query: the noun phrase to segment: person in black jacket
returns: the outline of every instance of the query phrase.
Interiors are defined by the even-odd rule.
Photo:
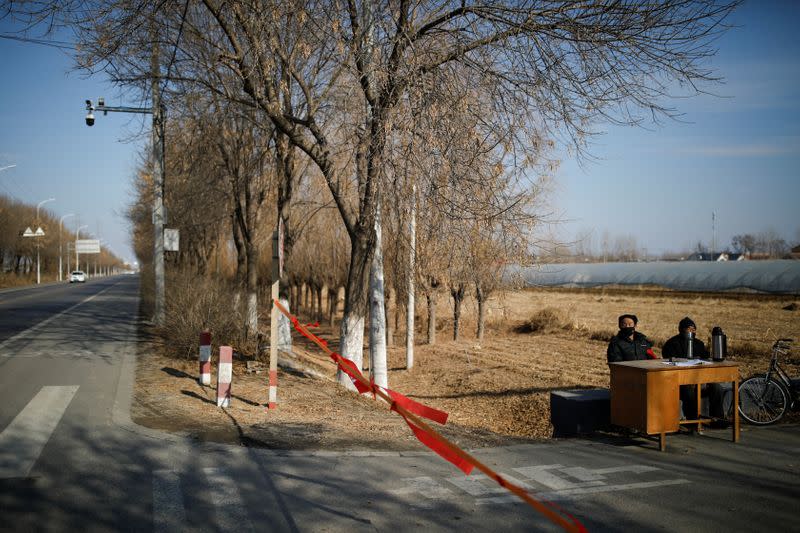
[[[623,314],[618,319],[619,332],[610,341],[607,350],[607,359],[609,363],[615,362],[654,359],[656,358],[652,350],[653,343],[647,339],[645,335],[635,330],[638,323],[638,319],[635,315],[629,314]]]
[[[708,359],[709,355],[708,351],[704,343],[696,337],[696,326],[693,320],[687,316],[680,321],[678,327],[679,333],[667,340],[662,349],[662,358],[670,358],[679,357],[684,358],[688,356],[688,334],[692,333],[692,357],[698,359]]]
[[[692,333],[692,357],[696,359],[709,359],[709,353],[704,343],[696,337],[696,323],[688,316],[680,321],[678,327],[679,333],[668,340],[661,349],[663,358],[687,357],[688,353],[689,334]],[[717,383],[703,384],[701,393],[703,397],[710,396],[710,409],[712,416],[723,418],[723,396],[725,392],[725,386]],[[697,385],[680,385],[680,399],[683,404],[684,417],[689,420],[697,419]]]

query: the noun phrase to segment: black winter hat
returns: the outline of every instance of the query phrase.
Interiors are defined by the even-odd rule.
[[[690,327],[695,327],[696,329],[696,325],[695,323],[691,318],[687,316],[680,321],[678,327],[679,331]]]
[[[621,324],[624,319],[629,318],[633,320],[634,324],[634,325],[638,324],[638,319],[635,315],[631,314],[623,314],[618,317],[618,324]]]

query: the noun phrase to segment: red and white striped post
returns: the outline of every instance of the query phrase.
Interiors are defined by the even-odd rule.
[[[218,407],[229,407],[230,405],[232,378],[232,357],[233,349],[229,346],[221,346],[218,367],[217,400]]]
[[[211,381],[211,334],[207,329],[200,334],[199,359],[199,368],[200,376],[199,381],[201,385],[210,385]]]

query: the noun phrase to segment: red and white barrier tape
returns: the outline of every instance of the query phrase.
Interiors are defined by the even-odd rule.
[[[275,307],[291,321],[298,332],[319,346],[324,352],[328,354],[341,370],[349,376],[359,393],[370,393],[374,396],[379,396],[390,405],[390,410],[399,414],[406,422],[416,437],[425,445],[468,475],[475,468],[520,498],[552,522],[567,531],[580,532],[587,531],[581,522],[552,502],[536,499],[524,489],[511,482],[441,435],[418,417],[424,417],[444,425],[447,419],[447,413],[421,404],[394,391],[381,387],[366,379],[354,363],[329,349],[327,342],[313,334],[282,306],[278,300],[273,300]]]

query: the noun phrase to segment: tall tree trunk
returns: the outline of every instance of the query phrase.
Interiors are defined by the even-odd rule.
[[[453,316],[454,320],[453,327],[453,340],[457,341],[459,337],[460,329],[461,308],[465,294],[465,284],[461,283],[454,287],[451,287],[451,294],[453,301]]]
[[[369,272],[373,251],[373,245],[370,233],[374,233],[374,225],[366,228],[361,225],[352,234],[351,259],[347,282],[345,289],[345,306],[342,321],[340,327],[340,354],[354,363],[357,368],[361,368],[363,363],[363,346],[365,321],[368,309],[368,288]],[[351,390],[355,390],[349,377],[340,370],[336,373],[338,382]]]
[[[393,306],[395,305],[396,298],[392,297],[397,293],[390,287],[386,292],[385,304],[386,328],[386,332],[387,346],[390,347],[394,346],[394,339],[395,327],[394,316],[396,312]]]
[[[476,285],[476,297],[478,305],[478,314],[477,337],[478,341],[482,341],[484,335],[485,323],[485,312],[487,296],[485,292],[480,285]]]
[[[335,323],[335,316],[337,311],[338,305],[338,288],[328,287],[327,293],[328,301],[328,316],[329,324],[332,328]]]
[[[379,205],[376,211],[375,222],[375,248],[370,270],[370,321],[369,338],[370,360],[370,372],[375,383],[384,388],[388,387],[386,331],[385,300],[385,291],[383,269],[382,233],[381,222],[381,210]]]
[[[408,285],[408,300],[406,304],[406,368],[412,368],[414,364],[414,309],[416,305],[414,301],[415,282],[417,269],[417,184],[415,182],[411,184],[411,205],[409,210],[408,225],[408,277],[407,281]]]
[[[252,233],[249,237],[247,245],[247,333],[248,337],[256,335],[258,331],[258,260],[259,254],[258,247],[253,241]]]
[[[429,345],[434,345],[436,342],[436,302],[435,293],[431,290],[426,294],[428,317],[428,330],[427,341]],[[413,310],[411,310],[412,314]]]

